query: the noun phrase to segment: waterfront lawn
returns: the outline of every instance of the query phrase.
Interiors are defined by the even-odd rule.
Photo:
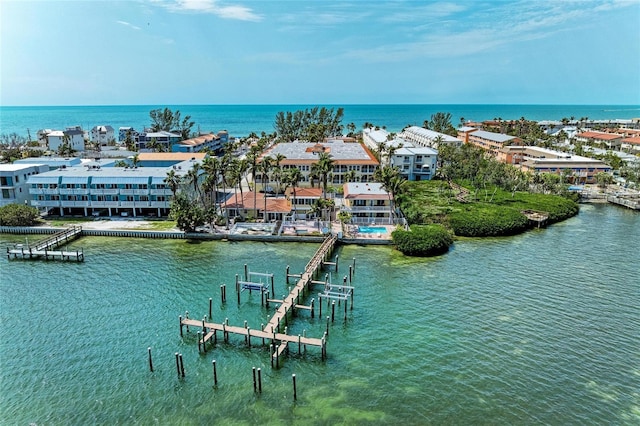
[[[438,223],[450,228],[458,236],[488,236],[511,235],[522,232],[530,227],[528,220],[521,212],[525,210],[543,211],[549,214],[548,223],[554,223],[568,218],[578,213],[578,203],[561,196],[520,192],[512,193],[493,186],[477,189],[468,184],[462,183],[463,190],[453,190],[445,181],[421,181],[417,182],[407,182],[404,193],[398,198],[398,202],[409,223],[422,225]]]

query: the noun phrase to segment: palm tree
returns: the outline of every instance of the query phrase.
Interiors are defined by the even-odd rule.
[[[387,192],[389,201],[390,211],[390,221],[394,215],[393,201],[392,198],[395,199],[395,196],[400,192],[405,181],[400,175],[399,170],[394,167],[384,167],[376,170],[374,177],[377,181],[381,183],[381,187]]]
[[[355,170],[351,170],[344,174],[345,183],[346,182],[355,182],[356,180],[356,172]]]
[[[257,160],[259,155],[259,148],[253,146],[247,156],[248,170],[252,176],[253,181],[254,203],[254,218],[257,218],[257,175],[260,169],[260,166]],[[250,184],[248,174],[246,176],[248,186]]]
[[[172,169],[167,173],[167,177],[163,181],[168,185],[170,190],[171,190],[173,197],[171,197],[175,199],[176,194],[179,187],[181,183],[181,177],[174,172],[176,171]]]
[[[212,202],[215,208],[217,201],[217,187],[220,176],[222,164],[219,158],[209,156],[204,159],[202,166],[206,175],[205,182],[205,186],[210,189],[209,198]]]
[[[323,198],[326,198],[327,186],[327,182],[330,174],[332,173],[334,165],[334,161],[331,157],[331,155],[324,152],[319,154],[318,163],[313,163],[317,165],[316,170],[320,177],[322,182],[323,188]]]
[[[239,188],[242,200],[244,200],[242,185],[242,179],[246,172],[248,168],[248,164],[246,159],[240,159],[234,158],[230,166],[230,175],[232,180],[234,184],[234,192],[235,190],[235,185]],[[237,192],[235,192],[236,202],[236,210],[239,211],[238,207],[238,203]]]
[[[280,164],[282,160],[286,159],[286,156],[280,153],[278,153],[275,158],[274,161],[275,169],[280,169]],[[279,192],[280,186],[280,180],[281,174],[278,174],[278,179],[276,179],[278,189],[277,192]]]
[[[298,184],[303,177],[301,171],[297,167],[290,169],[286,177],[287,181],[292,185],[293,197],[293,203],[292,201],[294,212],[294,222],[297,218],[296,197],[296,188]]]
[[[200,167],[200,163],[194,163],[191,169],[188,170],[186,177],[189,183],[193,185],[195,196],[196,194],[196,201],[201,201],[200,189],[199,187]]]
[[[263,222],[267,223],[267,185],[265,184],[265,180],[269,183],[269,174],[272,169],[273,165],[273,161],[271,157],[264,157],[259,165],[259,169],[262,174],[262,180],[261,178],[264,194],[263,192],[264,203],[263,218]]]

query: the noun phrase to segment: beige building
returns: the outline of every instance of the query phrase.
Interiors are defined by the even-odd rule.
[[[355,172],[355,180],[359,182],[368,182],[373,181],[373,175],[379,166],[379,162],[368,148],[363,144],[355,142],[347,142],[340,140],[332,140],[322,143],[309,143],[303,142],[281,143],[275,145],[264,153],[259,160],[265,157],[275,158],[280,153],[286,158],[279,163],[283,169],[297,168],[301,171],[303,178],[300,182],[310,184],[310,174],[312,165],[317,162],[321,152],[330,155],[334,165],[331,178],[328,183],[337,184],[345,183],[345,175],[351,171]]]
[[[506,146],[515,145],[522,145],[522,140],[517,137],[499,133],[495,133],[477,129],[477,128],[465,126],[458,129],[458,139],[461,139],[465,143],[470,144],[483,149],[495,157],[497,157],[499,150]]]
[[[612,168],[604,162],[594,159],[538,147],[528,146],[507,146],[498,151],[498,160],[510,164],[518,166],[525,171],[530,171],[534,173],[552,173],[561,174],[569,172],[571,181],[575,183],[595,183],[595,174],[602,172],[611,172]]]

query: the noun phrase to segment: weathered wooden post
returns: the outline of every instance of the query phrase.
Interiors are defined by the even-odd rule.
[[[184,379],[185,375],[184,364],[182,354],[179,354],[181,375]]]
[[[328,315],[326,318],[326,333],[328,336],[329,332],[329,321],[330,317]]]
[[[212,318],[212,298],[209,298],[209,316],[207,317]]]
[[[298,352],[300,355],[301,351],[301,336],[302,335],[298,334]]]
[[[261,323],[261,325],[260,330],[264,331],[264,323]],[[263,347],[265,343],[265,339],[263,334],[262,341],[262,342]]]
[[[261,368],[259,368],[257,369],[258,377],[258,392],[261,393],[262,391],[262,387],[261,372]]]
[[[331,318],[331,322],[334,322],[335,310],[335,301],[332,301],[332,305],[331,303],[332,309]]]
[[[353,261],[353,265],[352,263],[353,269],[353,274],[355,274],[356,266],[356,259],[354,256]]]
[[[257,385],[256,368],[254,367],[252,367],[253,381],[254,394],[257,390]]]
[[[315,312],[314,304],[314,300],[312,297],[311,304],[311,318],[314,318]]]
[[[347,305],[348,305],[345,299],[344,312],[344,319],[346,323],[347,320]]]
[[[337,255],[336,254],[335,261],[335,271],[337,274],[338,270],[338,260],[339,256]]]
[[[244,281],[248,281],[248,268],[247,264],[244,264]]]
[[[189,313],[187,310],[185,313],[185,319],[187,319],[188,321],[189,317]],[[190,325],[186,324],[186,331],[189,332],[189,326]]]
[[[274,345],[273,343],[269,345],[269,347],[271,363],[272,369],[274,365],[273,358],[273,349]]]
[[[250,341],[251,335],[251,329],[249,326],[247,329],[247,340],[248,346],[250,349],[251,345],[251,339]]]
[[[352,266],[353,265],[349,265],[349,282],[351,285],[353,273]]]
[[[217,386],[217,374],[216,363],[216,359],[212,360],[213,373],[214,385],[215,386]]]
[[[153,372],[153,364],[152,360],[151,347],[148,347],[148,359],[150,372]]]
[[[240,305],[240,290],[239,277],[237,273],[235,277],[236,279],[235,285],[236,283],[237,301],[238,305]]]
[[[201,332],[199,331],[197,331],[198,347],[199,352],[201,352]]]
[[[176,366],[178,377],[180,377],[180,367],[179,354],[177,351],[175,354]]]
[[[179,316],[180,330],[180,336],[183,337],[183,329],[182,316]]]
[[[296,381],[296,375],[294,374],[292,374],[293,388],[293,394],[294,400],[297,400],[297,396]]]
[[[270,277],[270,281],[272,294],[272,297],[275,297],[275,289],[273,273]]]

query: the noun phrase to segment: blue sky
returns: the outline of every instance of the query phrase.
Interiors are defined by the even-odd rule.
[[[357,104],[362,103],[597,104],[640,104],[640,1],[429,1],[303,1],[235,0],[57,1],[1,0],[0,5],[0,105],[223,104]]]

